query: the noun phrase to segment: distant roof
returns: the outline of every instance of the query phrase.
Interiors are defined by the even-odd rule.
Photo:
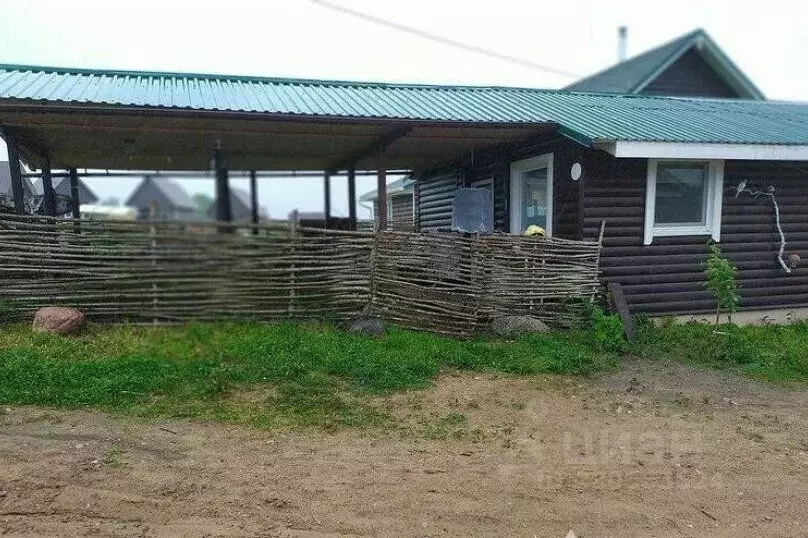
[[[740,69],[731,60],[703,29],[697,29],[689,33],[567,86],[566,90],[631,94],[639,93],[667,68],[689,50],[695,47],[705,58],[728,85],[738,92],[741,97],[760,100],[765,99],[764,95]]]
[[[324,212],[302,211],[298,211],[298,220],[324,220],[325,216]],[[294,212],[289,212],[289,219],[291,220]]]
[[[9,161],[0,161],[0,195],[12,195]],[[35,187],[30,178],[23,177],[22,180],[24,193],[30,196],[35,195]]]
[[[229,189],[231,201],[230,207],[232,219],[236,221],[246,220],[251,217],[251,213],[252,203],[249,191],[235,187],[231,185]],[[210,218],[216,218],[216,202],[214,200],[206,211],[206,215]],[[265,220],[269,219],[269,215],[265,208],[259,206],[258,210],[259,218]]]
[[[95,204],[100,200],[83,180],[80,177],[78,181],[79,191],[79,198],[82,204]],[[53,189],[57,195],[70,196],[69,179],[64,177],[56,177],[52,179]],[[43,184],[41,178],[33,180],[33,193],[37,196],[44,196],[44,191]]]
[[[322,81],[231,76],[103,71],[0,65],[0,107],[80,105],[86,107],[120,108],[190,110],[211,118],[222,112],[246,112],[271,115],[275,119],[340,119],[353,121],[359,118],[371,120],[485,124],[517,126],[556,125],[561,133],[584,143],[623,141],[707,143],[808,146],[808,103],[609,94],[522,88],[417,85]]]
[[[183,209],[196,209],[196,205],[188,194],[179,184],[168,178],[164,177],[146,176],[139,186],[133,192],[130,196],[125,205],[133,205],[132,201],[138,193],[145,185],[150,184],[161,192],[166,197],[173,207]]]
[[[415,182],[413,179],[406,177],[407,178],[402,178],[387,184],[386,188],[387,196],[389,197],[397,194],[412,193]],[[377,190],[373,190],[368,192],[367,192],[360,196],[359,200],[364,202],[371,201],[375,201],[377,198]]]

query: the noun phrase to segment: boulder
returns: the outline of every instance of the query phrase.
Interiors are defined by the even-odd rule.
[[[36,312],[33,323],[33,330],[39,332],[44,332],[62,334],[72,333],[80,329],[84,322],[85,318],[83,313],[77,309],[68,307],[44,307]]]
[[[352,318],[346,324],[346,328],[348,332],[371,336],[380,336],[385,334],[385,328],[381,319],[377,317],[367,316]]]
[[[512,337],[525,333],[540,333],[550,331],[550,328],[542,321],[536,318],[529,316],[503,316],[492,319],[491,327],[491,331],[499,336]]]

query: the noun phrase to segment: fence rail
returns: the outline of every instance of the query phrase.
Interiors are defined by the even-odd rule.
[[[0,310],[11,319],[24,319],[44,305],[75,305],[96,321],[169,322],[247,319],[272,320],[298,318],[341,320],[362,314],[377,314],[402,326],[454,335],[469,335],[486,331],[492,318],[502,315],[528,314],[560,326],[574,323],[584,302],[591,301],[598,288],[599,243],[499,235],[467,237],[443,233],[428,234],[324,230],[295,226],[173,222],[69,221],[30,216],[0,215]]]

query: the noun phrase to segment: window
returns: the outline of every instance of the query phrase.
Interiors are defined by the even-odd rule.
[[[651,244],[654,237],[667,236],[700,235],[709,235],[716,241],[720,241],[720,225],[722,201],[724,162],[719,160],[707,161],[671,160],[657,160],[649,159],[646,194],[644,244]]]
[[[511,163],[510,229],[513,234],[521,234],[529,225],[537,225],[543,228],[547,235],[552,235],[553,207],[553,154],[547,154]]]

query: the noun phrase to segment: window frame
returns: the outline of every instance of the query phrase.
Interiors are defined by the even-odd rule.
[[[645,208],[644,239],[644,245],[651,245],[655,237],[690,236],[698,236],[709,235],[715,242],[720,242],[721,218],[723,199],[724,170],[725,164],[723,160],[687,159],[648,159]],[[655,221],[657,172],[660,163],[678,163],[689,163],[708,164],[708,170],[705,188],[706,194],[704,224],[693,224],[689,223],[677,224],[658,224]]]
[[[521,234],[521,206],[523,184],[521,173],[536,169],[547,168],[547,205],[546,209],[547,215],[545,230],[546,236],[552,236],[554,215],[553,210],[553,187],[554,175],[553,171],[554,159],[554,153],[548,153],[525,159],[512,162],[510,166],[510,234]]]

